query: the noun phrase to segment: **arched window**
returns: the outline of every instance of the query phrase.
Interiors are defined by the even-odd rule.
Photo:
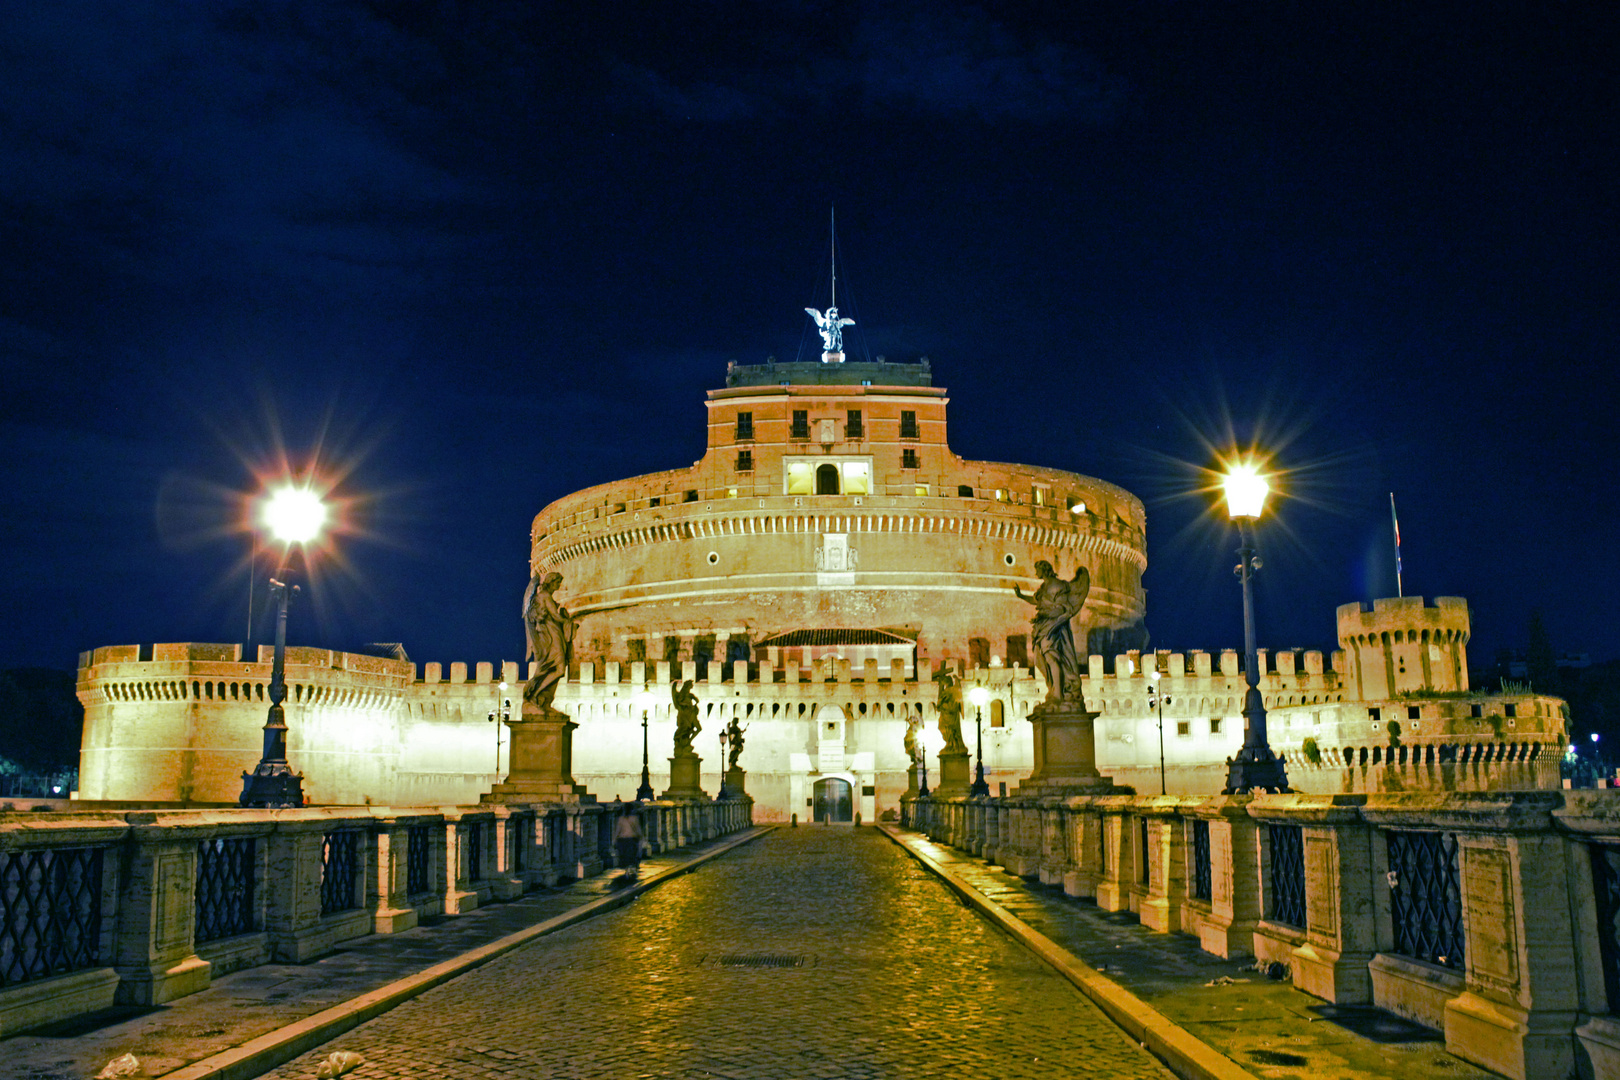
[[[816,495],[840,495],[839,474],[838,466],[831,463],[826,463],[819,466],[816,471]]]

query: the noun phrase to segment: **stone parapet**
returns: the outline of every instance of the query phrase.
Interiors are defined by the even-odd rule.
[[[1282,965],[1298,988],[1337,1005],[1375,1005],[1443,1032],[1447,1051],[1516,1080],[1563,1075],[1620,1076],[1620,1025],[1614,1021],[1609,982],[1620,951],[1620,793],[1531,791],[1318,796],[1297,794],[1180,799],[1145,796],[1082,797],[1065,800],[921,798],[908,805],[909,817],[938,841],[988,852],[1014,872],[1084,890],[1094,877],[1099,908],[1138,911],[1146,927],[1195,935],[1206,951]],[[1297,846],[1295,855],[1272,850],[1273,843]]]
[[[13,924],[0,927],[1,944],[23,978],[0,990],[0,1037],[121,1003],[152,1006],[206,988],[214,975],[269,962],[304,963],[357,936],[407,930],[423,915],[456,914],[561,880],[601,873],[610,840],[601,806],[575,803],[263,810],[228,809],[44,814],[0,813],[0,879],[37,882],[13,899]],[[752,800],[745,797],[717,802],[649,804],[641,808],[648,833],[668,831],[662,823],[678,816],[691,840],[716,838],[752,826]],[[16,933],[16,926],[45,924],[61,928],[47,959],[40,939]]]

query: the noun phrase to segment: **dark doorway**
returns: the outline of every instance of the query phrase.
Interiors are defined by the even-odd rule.
[[[836,778],[828,778],[816,781],[814,788],[813,812],[815,822],[847,823],[853,821],[852,788],[848,781]]]
[[[828,463],[818,467],[816,471],[816,495],[836,495],[840,493],[838,466]]]

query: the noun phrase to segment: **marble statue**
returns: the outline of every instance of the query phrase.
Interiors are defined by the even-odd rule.
[[[955,676],[950,671],[942,671],[934,678],[938,688],[937,702],[939,732],[945,742],[940,754],[967,753],[967,748],[963,739],[962,726],[963,700],[961,688]]]
[[[729,745],[729,768],[734,769],[738,768],[738,759],[744,745],[744,734],[747,728],[739,723],[736,717],[732,717],[727,728]]]
[[[533,663],[533,673],[524,686],[523,699],[543,712],[550,712],[560,682],[566,677],[571,659],[576,624],[569,612],[558,603],[554,595],[563,580],[560,574],[552,572],[541,578],[533,577],[524,595],[523,608],[528,642],[525,660]]]
[[[839,316],[836,306],[828,308],[824,314],[816,309],[806,307],[806,311],[815,321],[823,340],[824,353],[842,353],[842,327],[849,325],[855,325],[855,320]]]
[[[675,754],[681,756],[690,756],[693,752],[693,742],[700,730],[700,724],[698,718],[698,701],[696,695],[692,693],[693,680],[688,680],[683,683],[672,683],[672,702],[675,707],[677,718],[674,740]]]
[[[918,761],[921,750],[919,739],[922,720],[920,714],[913,713],[908,715],[908,721],[904,739],[904,745],[908,760],[914,767]]]
[[[1043,673],[1048,684],[1047,702],[1079,699],[1081,695],[1081,668],[1070,621],[1081,612],[1090,587],[1089,572],[1083,565],[1078,568],[1072,580],[1061,579],[1049,562],[1042,560],[1035,564],[1042,581],[1032,595],[1027,595],[1018,587],[1014,586],[1015,595],[1036,608],[1032,621],[1032,639],[1036,663]]]

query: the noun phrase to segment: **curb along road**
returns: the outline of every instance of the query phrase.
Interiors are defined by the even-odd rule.
[[[529,942],[595,916],[622,907],[658,884],[689,872],[712,859],[770,832],[776,825],[758,826],[680,865],[645,876],[635,884],[528,927],[244,1043],[164,1074],[161,1080],[250,1080],[433,988]]]
[[[1191,1080],[1257,1080],[1254,1075],[1200,1040],[1123,987],[1097,971],[992,900],[952,875],[942,864],[891,825],[879,824],[878,828],[943,881],[964,901],[1054,968],[1084,994],[1098,1005],[1110,1018],[1181,1077]]]

